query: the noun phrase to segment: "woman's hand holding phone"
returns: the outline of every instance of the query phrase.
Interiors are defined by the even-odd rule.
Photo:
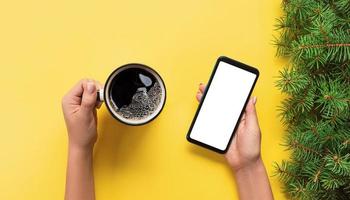
[[[266,171],[262,160],[260,151],[261,147],[261,132],[259,126],[255,106],[257,98],[253,96],[249,101],[247,105],[243,116],[241,120],[235,135],[231,143],[228,151],[226,152],[225,157],[228,163],[233,170],[234,171],[238,187],[240,199],[243,200],[247,199],[251,200],[258,199],[273,199],[273,197]],[[204,84],[200,84],[199,89],[196,95],[197,100],[200,101],[206,86]]]

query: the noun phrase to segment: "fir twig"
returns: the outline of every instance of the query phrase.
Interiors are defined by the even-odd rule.
[[[291,160],[275,164],[276,174],[283,183],[285,192],[293,199],[350,199],[350,0],[282,0],[284,15],[277,20],[275,28],[280,36],[273,39],[277,49],[277,56],[291,57],[289,64],[280,73],[276,85],[283,93],[287,94],[287,98],[283,100],[278,110],[283,122],[287,128],[284,144],[287,149],[291,151]]]

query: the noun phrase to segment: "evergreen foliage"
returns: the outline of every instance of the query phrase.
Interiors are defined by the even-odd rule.
[[[282,4],[284,15],[277,20],[276,29],[279,30],[280,36],[275,41],[278,56],[289,58],[288,64],[280,73],[276,86],[288,96],[283,100],[279,109],[281,118],[286,128],[286,133],[283,144],[290,153],[290,159],[275,164],[276,174],[283,183],[285,193],[292,199],[350,199],[350,0],[284,0]]]

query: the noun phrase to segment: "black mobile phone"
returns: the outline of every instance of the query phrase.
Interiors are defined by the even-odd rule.
[[[187,137],[188,141],[219,153],[225,153],[228,149],[235,132],[239,124],[240,120],[253,89],[259,76],[259,71],[255,68],[223,56],[218,58],[210,78],[190,127]]]

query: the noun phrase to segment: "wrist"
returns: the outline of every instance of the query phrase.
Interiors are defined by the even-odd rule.
[[[232,167],[233,170],[236,175],[251,173],[262,172],[260,171],[265,171],[265,168],[261,157],[259,156],[257,159],[239,167]]]
[[[250,200],[273,200],[273,195],[271,190],[267,172],[263,163],[263,162],[260,156],[258,159],[251,162],[243,167],[236,169],[235,173],[236,183],[238,188],[239,194],[239,199]]]
[[[68,150],[70,154],[73,153],[73,154],[86,155],[92,154],[93,150],[93,145],[89,146],[83,146],[70,143],[69,142],[68,149]]]

